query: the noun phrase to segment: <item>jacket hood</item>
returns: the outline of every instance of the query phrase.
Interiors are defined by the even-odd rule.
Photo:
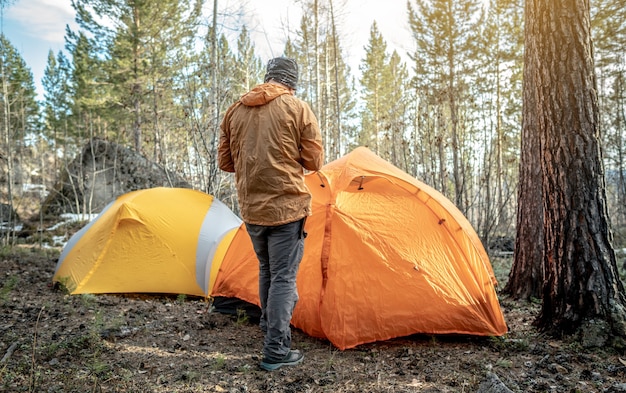
[[[264,105],[284,94],[292,94],[288,88],[278,84],[272,83],[265,83],[255,87],[240,98],[241,103],[246,106],[259,106]]]

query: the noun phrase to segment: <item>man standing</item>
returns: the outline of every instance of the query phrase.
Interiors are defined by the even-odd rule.
[[[294,59],[279,57],[268,61],[264,82],[245,94],[228,109],[221,124],[221,132],[218,159],[220,169],[235,173],[236,185],[240,210],[259,262],[259,294],[261,305],[260,326],[264,333],[263,356],[260,366],[269,371],[288,365],[296,365],[302,362],[304,357],[300,351],[291,349],[291,317],[298,298],[296,278],[304,247],[306,217],[311,214],[311,195],[304,181],[304,170],[318,171],[323,163],[323,147],[317,119],[308,105],[294,95],[298,80],[298,67]]]

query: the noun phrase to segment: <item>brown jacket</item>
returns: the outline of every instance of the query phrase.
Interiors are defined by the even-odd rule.
[[[316,117],[306,103],[293,95],[287,87],[273,83],[263,83],[244,95],[228,109],[221,124],[221,133],[218,154],[218,162],[220,169],[229,172],[235,172],[236,184],[242,219],[249,224],[272,226],[293,222],[311,214],[311,195],[304,181],[304,169],[315,171],[319,170],[323,163],[323,150],[320,132]]]

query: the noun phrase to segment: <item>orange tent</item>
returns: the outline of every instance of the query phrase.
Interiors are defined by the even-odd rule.
[[[429,334],[459,334],[497,336],[507,333],[507,327],[500,308],[495,289],[496,280],[486,252],[471,225],[458,209],[442,194],[382,159],[366,148],[360,147],[349,154],[324,166],[321,171],[307,175],[306,182],[313,195],[313,213],[305,225],[308,235],[298,277],[299,299],[291,323],[309,335],[327,339],[339,349],[347,349],[365,343],[420,333]],[[211,296],[233,297],[258,305],[258,264],[243,224],[236,234],[222,262]]]

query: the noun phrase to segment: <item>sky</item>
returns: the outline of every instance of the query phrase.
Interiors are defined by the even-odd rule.
[[[12,0],[10,6],[4,9],[2,21],[2,32],[19,52],[32,71],[39,98],[43,95],[41,84],[49,50],[56,52],[64,49],[64,40],[66,25],[77,31],[71,0]],[[337,27],[347,61],[354,73],[358,76],[358,67],[365,54],[364,48],[368,43],[372,23],[376,21],[378,28],[387,44],[389,53],[394,50],[407,61],[407,54],[411,49],[411,38],[406,15],[406,0],[335,0]],[[281,55],[289,30],[294,31],[298,28],[301,15],[301,6],[297,0],[244,0],[246,26],[250,30],[256,53],[264,62],[275,56]],[[223,10],[241,9],[238,5],[242,0],[218,0],[218,7]],[[236,26],[236,21],[224,17],[222,24]],[[232,31],[230,39],[235,39],[239,31]],[[207,6],[212,7],[213,1],[207,1]],[[224,34],[229,34],[226,28]]]

